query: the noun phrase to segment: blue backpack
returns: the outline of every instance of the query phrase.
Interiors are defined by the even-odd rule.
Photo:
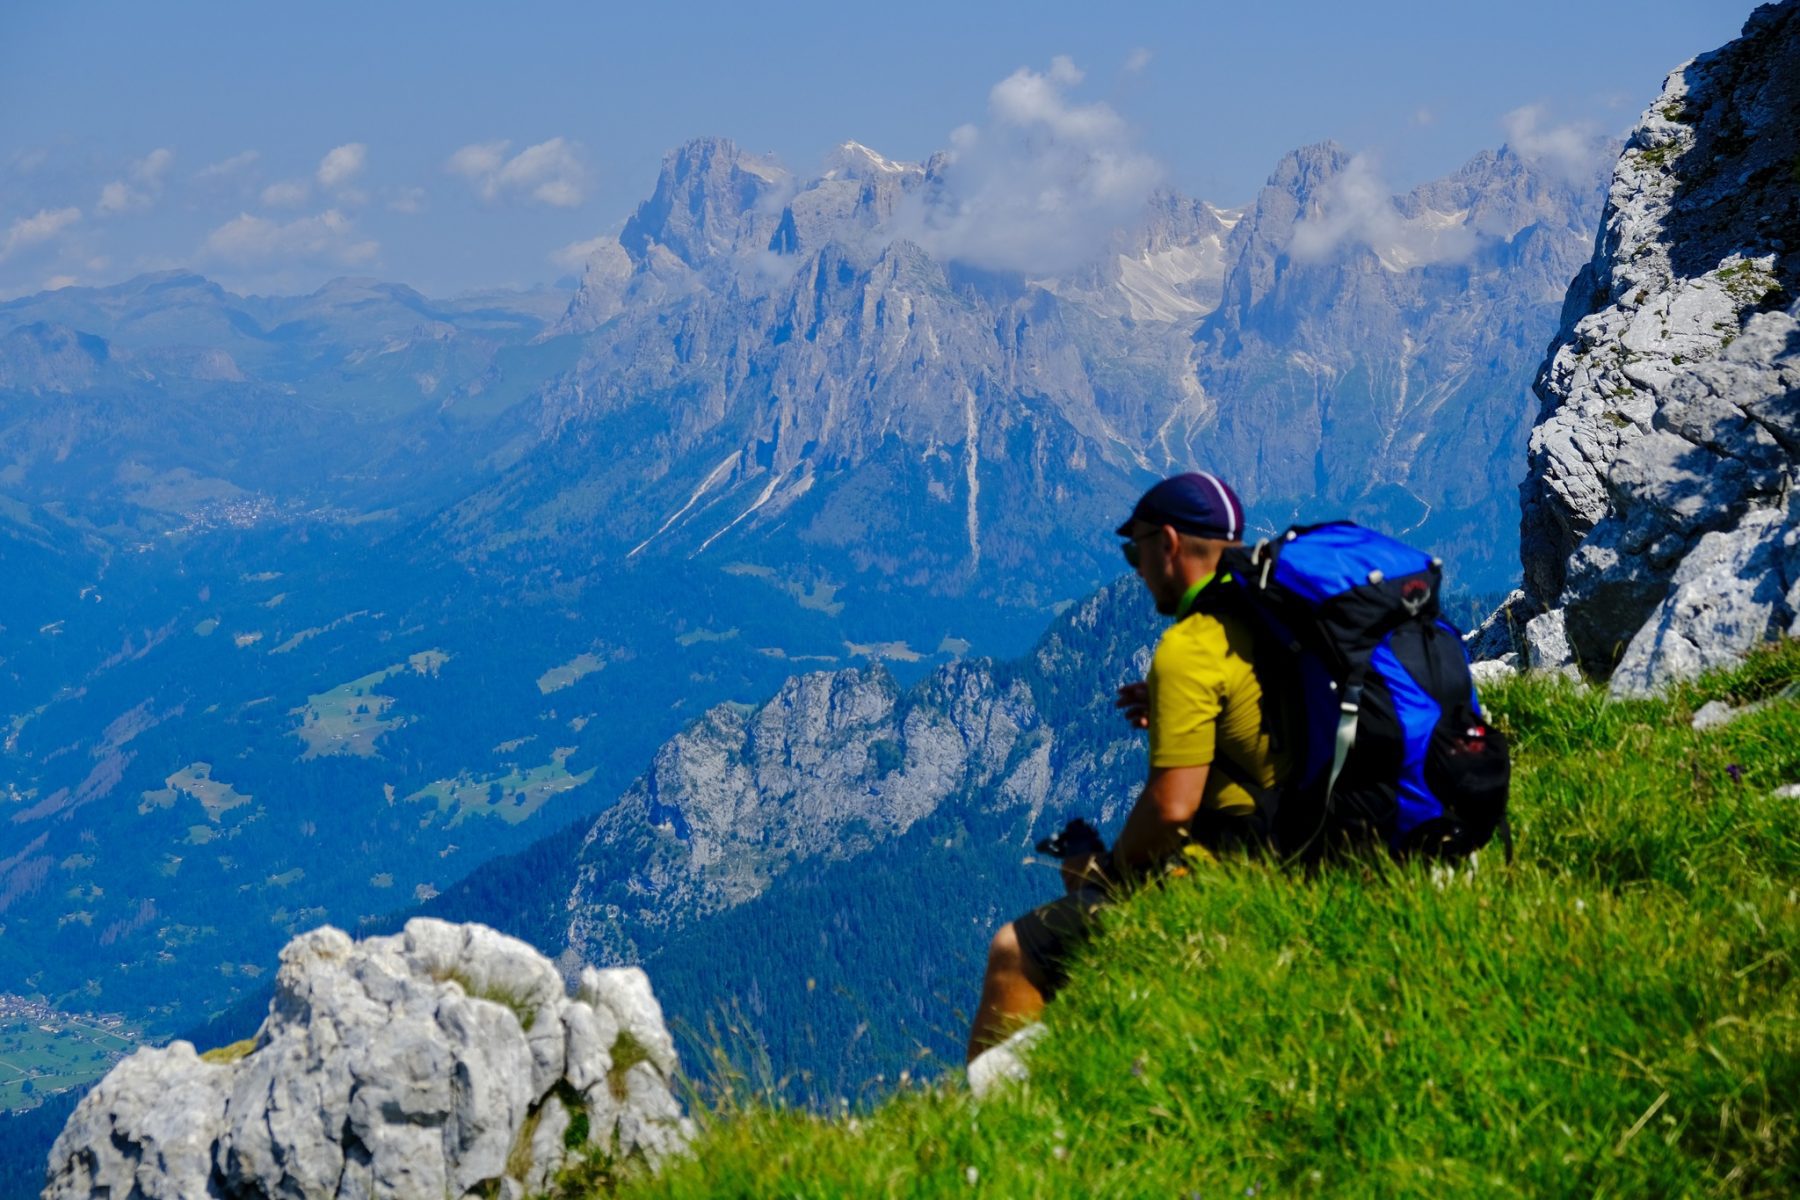
[[[1397,857],[1461,858],[1500,836],[1510,861],[1512,846],[1506,817],[1511,766],[1505,737],[1484,719],[1460,633],[1440,616],[1441,560],[1348,521],[1292,528],[1279,537],[1227,551],[1221,568],[1236,586],[1207,588],[1208,609],[1228,608],[1249,615],[1274,738],[1286,744],[1293,768],[1273,791],[1252,788],[1261,820],[1280,853],[1309,861],[1335,849],[1376,840]],[[1241,784],[1244,772],[1223,759],[1221,767]]]

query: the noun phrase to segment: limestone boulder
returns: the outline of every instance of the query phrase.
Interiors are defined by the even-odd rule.
[[[672,1087],[680,1065],[648,978],[635,967],[584,971],[578,995],[569,997],[553,964],[526,944],[486,928],[420,918],[396,935],[359,941],[327,926],[298,937],[283,950],[275,1000],[254,1041],[206,1061],[186,1042],[139,1052],[118,1065],[80,1104],[52,1149],[46,1198],[91,1196],[361,1198],[521,1196],[544,1187],[570,1157],[590,1144],[616,1161],[656,1162],[685,1148],[690,1131]]]

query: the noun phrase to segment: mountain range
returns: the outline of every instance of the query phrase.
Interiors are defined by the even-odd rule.
[[[980,269],[928,249],[947,162],[896,163],[851,142],[811,179],[715,138],[671,152],[653,194],[591,258],[576,289],[432,300],[400,285],[340,279],[308,297],[242,297],[182,272],[0,304],[0,559],[16,585],[0,623],[6,810],[0,853],[0,975],[73,1011],[125,1011],[159,1029],[180,1028],[259,990],[259,965],[292,933],[326,920],[356,929],[447,892],[474,869],[608,809],[687,722],[725,701],[760,704],[797,671],[855,669],[889,699],[971,654],[1023,654],[1052,619],[1117,572],[1107,531],[1157,475],[1202,464],[1238,481],[1264,531],[1301,516],[1356,514],[1439,550],[1466,591],[1499,590],[1512,580],[1510,491],[1535,403],[1526,386],[1590,239],[1599,186],[1507,149],[1480,155],[1455,176],[1369,205],[1363,164],[1329,144],[1288,155],[1252,204],[1231,210],[1164,193],[1094,261],[1053,279]],[[862,838],[906,828],[872,800]]]

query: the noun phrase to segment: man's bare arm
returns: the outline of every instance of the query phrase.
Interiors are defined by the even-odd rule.
[[[1180,829],[1199,810],[1210,768],[1210,764],[1188,767],[1152,768],[1144,788],[1129,814],[1113,849],[1113,865],[1116,876],[1122,879],[1136,876],[1181,850],[1184,842]]]

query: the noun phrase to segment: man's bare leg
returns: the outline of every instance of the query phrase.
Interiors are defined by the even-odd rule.
[[[1001,1043],[1019,1027],[1037,1016],[1045,1005],[1044,993],[1032,977],[1035,973],[1025,959],[1013,925],[1009,923],[1002,927],[991,942],[980,1002],[972,1027],[967,1055],[969,1062],[986,1050]]]

